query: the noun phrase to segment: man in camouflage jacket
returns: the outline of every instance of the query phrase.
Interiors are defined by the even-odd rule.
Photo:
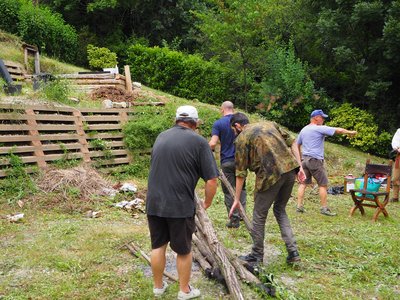
[[[294,137],[285,129],[273,122],[266,121],[250,125],[247,116],[241,113],[237,113],[232,116],[231,124],[237,135],[235,142],[236,184],[236,190],[235,201],[231,208],[230,215],[238,207],[241,192],[248,170],[253,171],[256,175],[252,229],[253,244],[251,254],[239,257],[251,264],[263,263],[264,247],[265,225],[269,209],[273,204],[273,212],[278,224],[288,252],[287,263],[292,263],[300,261],[300,257],[289,220],[286,211],[286,206],[291,194],[297,172],[298,180],[304,181],[305,175],[301,166],[300,155]]]

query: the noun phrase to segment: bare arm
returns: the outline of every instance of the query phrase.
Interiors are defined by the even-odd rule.
[[[219,141],[219,137],[217,135],[213,135],[211,138],[210,142],[209,140],[209,145],[212,150],[214,150],[216,145],[217,145],[218,141]]]
[[[357,133],[357,131],[353,131],[347,130],[343,128],[335,128],[335,134],[340,134],[349,135],[351,137],[355,136]]]
[[[203,205],[204,209],[206,209],[211,206],[211,205],[217,189],[217,178],[213,178],[208,180],[207,180],[205,184],[205,199]]]
[[[245,179],[245,177],[236,177],[236,181],[235,196],[234,203],[233,203],[229,213],[229,217],[231,217],[234,211],[239,208],[240,204],[240,198],[244,183]]]
[[[301,156],[301,145],[297,144],[297,143],[295,140],[291,146],[291,151],[295,158],[300,168],[298,173],[297,176],[298,180],[300,183],[304,181],[306,178],[306,176],[302,167]]]

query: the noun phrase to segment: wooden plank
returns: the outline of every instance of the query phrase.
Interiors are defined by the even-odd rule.
[[[114,121],[118,121],[119,123],[120,119],[119,114],[115,115],[94,115],[88,115],[83,117],[86,122],[104,121],[109,121],[107,122]]]
[[[77,126],[73,125],[63,124],[64,125],[43,124],[32,125],[22,124],[14,124],[12,125],[1,125],[0,127],[0,131],[27,131],[33,129],[31,128],[35,128],[35,130],[42,131],[75,131]]]
[[[117,158],[110,160],[103,160],[93,161],[97,164],[102,165],[110,165],[121,164],[125,164],[130,163],[130,159],[127,157],[123,157],[125,158]]]
[[[123,141],[106,141],[106,145],[111,148],[116,147],[121,147],[125,146]],[[96,147],[94,146],[89,143],[88,146],[89,149],[94,148]]]
[[[44,155],[44,161],[53,161],[61,159],[71,159],[82,158],[82,153],[78,152],[74,152],[73,154],[72,152],[65,155],[64,153],[56,154],[48,154]],[[23,163],[37,163],[38,161],[38,156],[20,156],[20,160],[21,159]],[[2,165],[8,165],[10,164],[7,158],[2,160]]]
[[[71,81],[71,84],[84,85],[103,85],[107,84],[116,85],[122,84],[120,85],[125,85],[125,82],[121,80],[111,79],[79,79]]]
[[[22,142],[28,142],[36,140],[45,141],[53,141],[74,140],[79,140],[80,136],[77,134],[47,134],[43,135],[43,134],[37,137],[34,137],[26,135],[0,135],[0,141],[1,143]]]
[[[125,86],[126,85],[122,84],[117,83],[119,84],[104,84],[98,85],[90,84],[84,84],[80,85],[76,84],[70,84],[70,87],[76,89],[96,89],[104,87],[111,88],[119,88],[123,90],[125,90]]]
[[[33,116],[24,114],[16,113],[0,113],[0,120],[33,120],[33,119],[41,121],[69,121],[73,122],[74,121],[74,117],[69,115],[51,114],[36,114]]]
[[[42,144],[41,149],[44,151],[54,151],[67,149],[68,150],[76,149],[80,149],[81,145],[79,143],[75,143],[67,144],[57,143],[59,144]],[[39,149],[38,147],[32,146],[11,146],[7,147],[0,147],[0,154],[7,154],[11,152],[14,153],[25,153],[34,152],[34,151]]]
[[[31,108],[35,111],[43,111],[62,112],[72,112],[77,110],[74,108],[60,106],[52,105],[47,105],[49,106],[43,105],[36,105],[34,106],[30,105],[14,104],[0,103],[0,108],[4,109],[23,110],[30,108]]]
[[[124,68],[126,78],[125,83],[126,89],[128,93],[132,93],[133,90],[131,76],[130,70],[130,66],[129,65],[125,65]]]
[[[108,150],[104,151],[100,150],[96,151],[89,151],[90,157],[103,157],[109,154],[113,156],[122,155],[126,155],[128,154],[127,150],[123,149],[118,149],[120,150]]]
[[[122,128],[121,124],[88,124],[87,126],[88,130],[121,130]]]
[[[23,65],[17,62],[12,61],[8,60],[3,60],[3,61],[5,65],[5,66],[13,68],[21,68],[22,70],[23,66]]]
[[[112,79],[116,78],[115,74],[107,73],[102,73],[100,74],[64,74],[56,75],[57,78],[72,79]]]

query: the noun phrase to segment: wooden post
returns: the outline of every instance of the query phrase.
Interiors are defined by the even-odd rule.
[[[40,168],[45,168],[47,165],[41,142],[39,133],[37,129],[37,123],[35,117],[35,113],[33,109],[26,109],[25,112],[29,117],[28,119],[27,117],[27,123],[31,128],[29,131],[29,135],[34,137],[34,139],[32,139],[31,144],[35,147],[34,154],[37,158],[37,163]]]
[[[40,69],[40,58],[39,51],[37,51],[36,50],[34,59],[35,65],[35,74],[39,74],[41,72]]]
[[[81,145],[81,151],[83,155],[83,158],[84,162],[89,163],[91,162],[90,154],[89,152],[88,143],[86,139],[86,134],[83,127],[82,115],[80,111],[73,111],[73,116],[75,117],[75,121],[74,122],[76,126],[76,131],[79,136],[79,142]]]
[[[126,89],[128,93],[132,93],[133,89],[132,88],[132,83],[130,69],[129,65],[125,65],[124,67],[125,75],[125,81]]]

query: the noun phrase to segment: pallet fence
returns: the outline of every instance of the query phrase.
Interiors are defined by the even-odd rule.
[[[7,169],[10,165],[9,157],[10,153],[18,155],[26,166],[27,172],[33,172],[34,167],[45,168],[52,162],[61,160],[80,159],[84,162],[101,167],[111,167],[130,163],[132,159],[128,151],[124,148],[122,129],[123,124],[133,117],[132,109],[79,109],[61,107],[33,106],[27,107],[8,104],[0,104],[0,177],[7,177]]]

